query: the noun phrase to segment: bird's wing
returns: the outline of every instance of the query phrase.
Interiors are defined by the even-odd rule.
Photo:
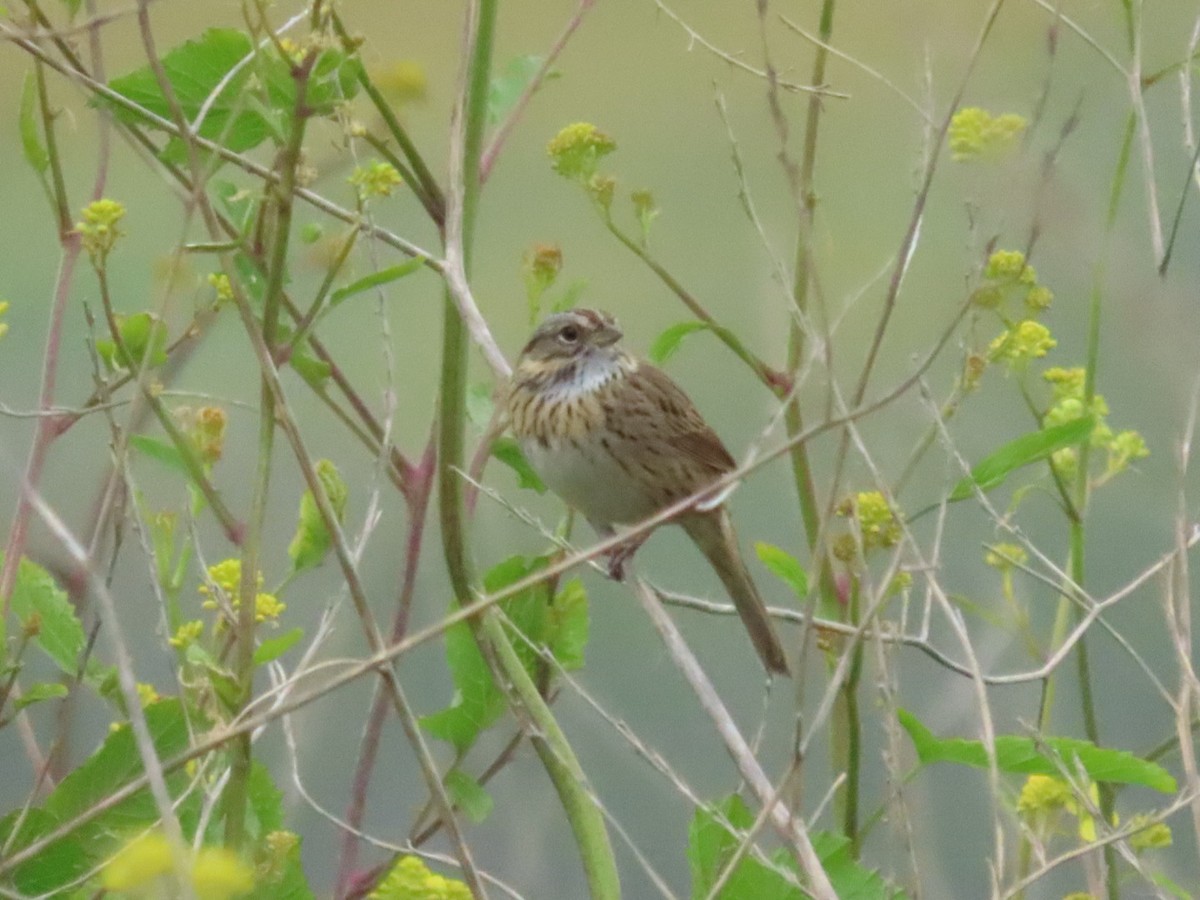
[[[707,424],[683,390],[663,371],[646,363],[641,363],[631,377],[644,381],[644,393],[658,409],[659,415],[654,418],[659,425],[656,437],[674,451],[716,476],[734,469],[737,464],[718,436]]]

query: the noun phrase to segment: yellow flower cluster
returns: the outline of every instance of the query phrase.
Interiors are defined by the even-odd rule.
[[[174,410],[175,417],[203,464],[210,466],[222,457],[227,419],[226,413],[222,408],[214,406],[193,407],[181,406]]]
[[[547,150],[553,169],[565,177],[586,183],[596,175],[599,160],[616,149],[615,141],[589,123],[581,122],[566,126],[548,143]],[[611,200],[611,188],[608,194]]]
[[[376,160],[367,165],[356,167],[348,181],[357,188],[360,199],[365,200],[373,196],[382,197],[390,196],[397,187],[403,185],[403,179],[399,173],[390,163]]]
[[[430,871],[422,860],[410,855],[399,858],[382,882],[369,894],[368,900],[469,900],[471,893],[463,882],[450,879]]]
[[[0,317],[9,309],[9,303],[6,301],[0,301]],[[9,328],[8,324],[4,322],[0,322],[0,338],[2,338],[7,332]]]
[[[100,199],[89,204],[82,210],[82,221],[76,224],[75,231],[81,235],[84,247],[96,265],[103,262],[123,232],[119,229],[118,224],[125,214],[125,207],[117,201],[106,199]]]
[[[1036,321],[1028,319],[1018,323],[994,339],[989,346],[989,356],[992,360],[1005,361],[1012,365],[1017,365],[1032,359],[1043,357],[1058,344],[1047,327]]]
[[[978,107],[964,107],[956,112],[951,121],[948,137],[953,161],[960,162],[994,159],[1002,156],[1012,148],[1027,126],[1027,120],[1022,116],[1010,113],[994,116],[988,111]]]
[[[848,498],[839,505],[837,513],[845,517],[853,517],[857,523],[864,554],[872,549],[892,547],[899,541],[902,532],[899,524],[881,491],[858,492],[853,498]],[[833,552],[838,559],[849,561],[857,555],[857,546],[853,536],[847,534],[835,541]]]
[[[218,304],[228,303],[234,301],[234,294],[229,277],[223,273],[210,273],[207,277],[208,284],[214,288]]]
[[[1052,385],[1053,403],[1043,418],[1043,427],[1065,424],[1090,415],[1095,421],[1090,440],[1091,446],[1105,451],[1107,456],[1105,471],[1101,478],[1101,483],[1127,469],[1132,461],[1150,455],[1143,437],[1135,430],[1113,431],[1105,420],[1110,410],[1103,396],[1095,393],[1089,405],[1086,396],[1085,370],[1080,367],[1070,368],[1054,367],[1043,372],[1043,378]],[[1079,455],[1075,448],[1066,448],[1056,452],[1052,458],[1063,477],[1074,477]]]
[[[174,636],[169,639],[169,644],[178,649],[185,650],[202,636],[204,624],[201,620],[194,620],[181,624],[177,629]]]
[[[1024,548],[1018,545],[1006,543],[1002,543],[994,546],[985,556],[986,564],[1000,571],[1007,571],[1015,565],[1022,565],[1027,562],[1028,556]]]
[[[999,308],[1009,296],[1019,296],[1022,300],[1027,314],[1034,316],[1048,308],[1053,301],[1053,294],[1051,290],[1038,282],[1036,270],[1028,264],[1022,251],[998,250],[990,256],[983,273],[984,284],[975,292],[972,298],[976,305],[991,309]]]
[[[235,611],[240,605],[241,561],[233,557],[208,567],[208,576],[216,586],[228,599],[231,606]],[[269,620],[275,620],[286,609],[286,605],[272,594],[259,591],[255,598],[255,620],[260,623]],[[201,584],[197,591],[206,598],[201,604],[203,608],[213,610],[219,609],[220,605],[207,584]],[[263,577],[260,571],[255,582],[260,588],[263,583]]]
[[[101,874],[101,883],[107,891],[118,892],[142,891],[152,886],[154,882],[176,872],[176,866],[170,843],[160,831],[150,831],[131,840],[104,868]],[[190,861],[187,875],[198,900],[228,900],[253,890],[255,883],[253,869],[230,850],[219,847],[203,847]]]

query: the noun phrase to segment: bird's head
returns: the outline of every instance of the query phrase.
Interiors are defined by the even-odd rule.
[[[605,312],[592,309],[580,308],[550,315],[536,329],[522,351],[518,365],[518,376],[546,383],[562,384],[585,381],[608,372],[615,372],[629,363],[619,343],[623,335],[614,318]]]

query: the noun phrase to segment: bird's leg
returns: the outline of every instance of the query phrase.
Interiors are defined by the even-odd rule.
[[[612,549],[608,555],[608,575],[614,580],[620,582],[624,581],[625,575],[625,566],[632,558],[648,537],[648,533],[643,533],[627,539]]]
[[[625,566],[632,558],[636,552],[649,536],[649,531],[631,537],[624,540],[606,553],[608,574],[611,579],[620,582],[624,581],[625,575]],[[589,521],[593,528],[603,540],[614,536],[616,532],[610,525]]]

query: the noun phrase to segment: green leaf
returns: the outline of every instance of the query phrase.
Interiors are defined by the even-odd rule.
[[[139,452],[190,478],[191,474],[188,469],[183,455],[174,444],[160,439],[140,434],[134,434],[129,437],[129,442],[132,447]]]
[[[411,259],[404,263],[378,271],[357,280],[348,285],[333,292],[330,297],[330,307],[335,306],[352,296],[400,279],[421,269],[425,264],[424,259],[418,257]]]
[[[126,369],[136,370],[142,367],[158,367],[167,361],[166,348],[168,333],[166,324],[156,315],[147,311],[130,315],[115,315],[120,338],[120,345],[112,338],[98,338],[95,342],[97,353],[110,370]]]
[[[662,366],[679,348],[686,337],[694,333],[709,329],[709,324],[699,321],[686,321],[671,326],[661,333],[650,348],[649,355],[652,362]]]
[[[985,492],[1001,484],[1012,471],[1048,457],[1058,450],[1078,445],[1087,440],[1095,426],[1095,418],[1089,416],[1024,435],[1006,444],[983,460],[973,468],[970,476],[961,480],[950,494],[949,500],[953,502],[972,496],[977,488]]]
[[[752,827],[755,817],[737,794],[728,797],[713,808],[698,809],[690,824],[688,855],[692,877],[692,897],[697,898],[707,896],[741,844],[741,838],[734,832],[746,832]],[[769,855],[770,865],[748,853],[743,855],[717,896],[722,900],[757,900],[764,897],[773,900],[802,900],[810,895],[795,885],[799,878],[794,858],[786,849],[779,849]],[[876,872],[864,868],[854,858],[849,840],[843,836],[814,830],[811,835],[814,848],[839,900],[895,900],[906,895],[892,887]]]
[[[141,774],[143,770],[142,760],[129,725],[125,722],[117,730],[109,732],[101,747],[59,783],[44,803],[44,809],[61,821],[72,819]],[[183,751],[189,744],[189,728],[182,704],[177,698],[164,698],[145,707],[145,714],[153,744],[160,759],[166,759]],[[113,821],[121,817],[116,815],[124,807],[127,811],[135,808],[138,799],[135,795],[104,814]],[[147,789],[138,792],[145,796],[148,818],[147,824],[157,820],[158,814]]]
[[[445,635],[447,660],[456,690],[449,706],[441,711],[421,718],[421,725],[433,736],[451,743],[460,754],[466,752],[481,733],[493,724],[506,709],[506,698],[493,681],[490,669],[479,650],[469,626],[463,621],[448,628]],[[500,604],[510,622],[535,645],[545,643],[549,619],[549,587],[544,583],[523,591]],[[546,557],[529,560],[516,555],[496,565],[483,576],[483,586],[488,593],[495,593],[545,566]],[[528,671],[535,672],[541,660],[524,639],[514,639],[514,650]]]
[[[490,123],[497,123],[512,109],[534,78],[544,62],[544,57],[533,55],[517,56],[508,62],[502,74],[493,78],[489,86],[487,106],[487,116]],[[558,77],[556,72],[547,72],[546,81]]]
[[[24,626],[36,615],[38,619],[38,630],[35,641],[61,671],[72,678],[77,676],[87,642],[83,628],[68,597],[45,569],[24,557],[20,563],[10,602],[12,611]],[[89,658],[84,669],[85,680],[97,690],[114,669]],[[4,555],[0,552],[0,565]]]
[[[15,708],[19,710],[36,703],[51,699],[63,697],[69,693],[66,685],[61,683],[41,682],[28,686],[21,697],[15,702]]]
[[[422,717],[420,723],[430,735],[452,744],[459,753],[465,753],[472,745],[480,733],[496,721],[506,709],[504,697],[495,686],[486,663],[467,624],[459,622],[447,629],[445,635],[447,660],[456,689],[450,705],[441,711]]]
[[[1028,737],[1006,735],[995,738],[996,763],[1001,771],[1023,774],[1060,775],[1063,764],[1070,768],[1078,761],[1092,780],[1099,782],[1142,785],[1166,793],[1173,793],[1177,788],[1175,779],[1161,766],[1139,758],[1127,751],[1098,747],[1086,740],[1057,737],[1039,738],[1037,742]],[[988,764],[986,750],[982,742],[957,738],[939,739],[910,712],[900,709],[897,714],[901,724],[909,734],[921,763],[948,762],[985,769]],[[1039,746],[1048,748],[1049,753],[1040,752]]]
[[[444,778],[444,784],[453,803],[464,811],[471,821],[478,824],[486,820],[493,807],[493,799],[476,779],[460,769],[455,768],[447,772]]]
[[[56,892],[82,876],[96,864],[90,859],[78,834],[54,842],[4,876],[6,886],[14,887],[24,896],[57,896]],[[0,820],[0,845],[14,854],[61,825],[60,820],[41,809],[31,807],[23,817],[22,810],[17,809]],[[13,838],[12,831],[19,817],[21,821],[19,833]]]
[[[231,221],[244,231],[253,223],[256,217],[262,192],[241,187],[235,183],[215,178],[211,183],[211,189],[223,211]]]
[[[811,837],[814,848],[839,900],[899,900],[906,896],[904,892],[890,886],[878,872],[865,868],[854,858],[852,845],[848,839],[842,835],[824,831],[812,831]]]
[[[806,597],[808,593],[808,579],[807,572],[795,558],[777,546],[763,542],[756,542],[755,547],[759,559],[773,574],[790,587],[797,597],[802,598]]]
[[[689,828],[688,856],[692,877],[692,897],[697,898],[706,897],[734,855],[742,840],[728,828],[744,831],[752,827],[754,818],[740,797],[734,793],[712,809],[697,809]],[[748,854],[744,854],[718,894],[719,900],[748,900],[752,898],[771,898],[775,900],[802,900],[806,896],[800,888],[789,882],[787,873],[795,873],[795,865],[789,860],[784,860],[780,872]]]
[[[516,441],[510,437],[505,436],[494,440],[492,447],[492,456],[509,467],[517,474],[519,487],[523,489],[531,489],[540,494],[545,493],[547,489],[539,476],[528,462]]]
[[[322,562],[332,543],[332,537],[321,514],[315,498],[310,490],[306,490],[300,500],[296,531],[288,549],[294,573],[317,566]],[[348,488],[334,464],[325,458],[316,462],[315,471],[339,523],[343,521],[348,497]]]
[[[240,30],[215,28],[205,31],[201,37],[173,49],[162,57],[161,65],[180,109],[189,122],[194,122],[202,106],[216,93],[199,130],[200,136],[220,142],[232,151],[241,152],[252,149],[272,134],[273,129],[260,112],[249,108],[247,82],[253,74],[262,80],[264,67],[253,65],[249,59],[254,50],[250,37]],[[169,121],[173,116],[171,105],[161,91],[155,74],[148,65],[111,81],[111,88],[132,102]],[[126,124],[146,124],[141,116],[113,103],[114,115]],[[183,149],[178,139],[172,139],[164,156],[173,160]],[[268,71],[267,82],[273,84],[279,81]]]
[[[253,655],[254,666],[260,666],[275,660],[292,648],[304,636],[304,630],[300,628],[294,628],[278,636],[264,640],[258,645]]]
[[[547,642],[556,660],[567,671],[577,670],[584,665],[584,652],[588,641],[589,631],[588,596],[581,579],[571,579],[560,587],[551,606],[547,637]]]
[[[304,349],[296,348],[288,359],[292,367],[314,390],[319,392],[323,390],[332,373],[332,367],[329,363],[314,356]]]
[[[27,72],[21,96],[19,114],[19,126],[24,156],[35,172],[40,175],[48,169],[50,162],[48,152],[42,142],[37,117],[37,92],[35,75]]]

